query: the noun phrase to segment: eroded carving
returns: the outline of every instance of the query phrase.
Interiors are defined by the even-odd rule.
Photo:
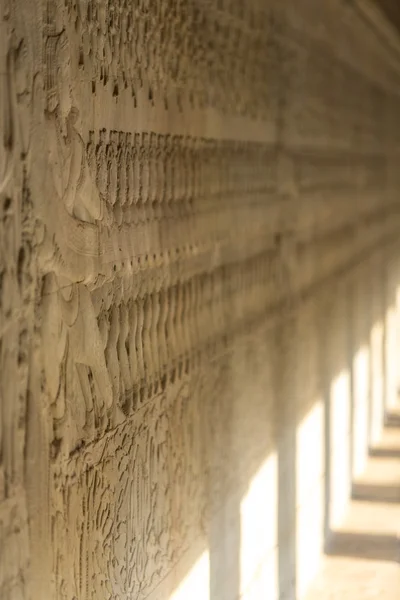
[[[80,2],[65,0],[71,37],[77,41],[73,59],[84,69],[86,77],[93,82],[93,91],[99,85],[108,85],[114,97],[127,88],[135,101],[140,88],[144,87],[150,104],[154,101],[155,93],[161,92],[166,108],[171,101],[181,103],[181,94],[190,103],[200,107],[209,106],[253,116],[263,116],[269,110],[274,99],[274,84],[270,75],[276,67],[272,29],[270,25],[270,7],[254,6],[243,8],[240,2],[222,2],[219,6],[190,4],[176,0],[167,6],[162,1],[150,2],[146,0],[116,4],[111,0]],[[225,81],[229,73],[229,83]]]
[[[0,1],[0,99],[4,117],[0,146],[0,527],[0,595],[8,600],[35,598],[118,600],[170,597],[166,580],[177,578],[177,567],[198,538],[207,545],[212,517],[234,497],[239,498],[271,448],[283,405],[285,420],[304,410],[302,392],[288,402],[292,387],[281,378],[293,372],[292,339],[299,349],[315,311],[321,311],[327,296],[333,307],[340,283],[360,265],[367,270],[374,253],[394,255],[398,236],[398,56],[375,39],[349,6],[334,2],[248,2],[221,0],[217,2],[77,0]],[[309,322],[301,320],[306,302]],[[298,318],[303,327],[290,329]]]
[[[185,551],[193,538],[205,533],[208,512],[217,500],[212,491],[213,486],[221,485],[227,474],[224,468],[215,463],[219,432],[212,426],[229,408],[229,399],[223,392],[227,373],[221,369],[207,370],[207,377],[195,371],[174,382],[164,391],[160,391],[142,411],[72,460],[57,474],[56,547],[71,549],[56,556],[59,576],[68,570],[75,575],[67,581],[60,581],[58,597],[103,598],[146,597],[166,576],[170,568]],[[74,551],[78,544],[81,550],[79,555]],[[80,521],[83,514],[85,526]]]

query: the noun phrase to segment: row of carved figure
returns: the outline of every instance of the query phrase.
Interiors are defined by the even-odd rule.
[[[117,398],[125,391],[137,387],[150,386],[154,380],[158,381],[166,373],[170,373],[177,369],[181,372],[186,363],[207,352],[230,336],[235,334],[262,313],[268,305],[276,299],[279,290],[272,290],[277,281],[272,278],[272,262],[265,254],[248,260],[243,264],[220,268],[210,275],[197,276],[189,281],[132,302],[111,305],[108,309],[102,310],[98,317],[99,328],[104,345],[107,365],[113,374],[114,393]]]
[[[72,35],[77,35],[76,63],[83,66],[88,77],[93,82],[111,83],[114,96],[118,95],[121,89],[130,88],[134,96],[145,83],[149,88],[149,99],[151,103],[155,91],[160,88],[167,96],[170,89],[184,88],[189,97],[198,106],[211,105],[222,109],[255,114],[268,110],[271,87],[268,75],[271,69],[272,52],[268,9],[261,4],[250,7],[241,5],[241,1],[212,3],[189,3],[176,0],[167,4],[159,0],[152,2],[144,0],[116,2],[112,0],[91,0],[83,2],[65,0]]]
[[[125,416],[133,413],[158,391],[181,377],[206,357],[218,356],[231,346],[235,336],[251,334],[269,309],[277,306],[281,298],[288,295],[288,266],[278,250],[266,249],[264,241],[264,250],[243,260],[229,264],[225,263],[209,272],[203,271],[183,281],[179,279],[169,285],[159,280],[159,286],[151,291],[132,289],[137,278],[117,279],[90,292],[82,285],[74,285],[53,294],[50,286],[44,288],[43,315],[43,350],[46,378],[53,409],[56,436],[58,430],[65,431],[65,421],[69,422],[69,437],[73,448],[82,440],[89,440],[119,423]],[[67,402],[67,398],[74,398],[74,402]]]
[[[273,179],[274,155],[269,145],[251,142],[220,141],[211,139],[157,134],[153,132],[131,133],[101,130],[98,134],[90,132],[87,147],[87,159],[101,195],[112,207],[118,203],[119,207],[150,203],[185,203],[211,198],[215,201],[224,196],[269,190],[274,184]]]
[[[251,196],[258,195],[264,197],[277,189],[277,153],[270,145],[253,142],[242,142],[157,134],[153,132],[135,133],[102,130],[97,134],[90,132],[86,151],[93,178],[102,197],[110,207],[114,207],[114,215],[118,224],[184,216],[202,210],[216,210],[237,199],[244,203]],[[370,185],[373,179],[382,184],[385,168],[385,157],[380,154],[347,153],[346,157],[332,151],[317,154],[313,152],[308,156],[293,156],[296,181],[300,188],[307,187],[329,188],[333,185],[366,187]]]

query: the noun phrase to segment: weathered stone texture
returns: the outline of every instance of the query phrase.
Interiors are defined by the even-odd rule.
[[[351,476],[363,462],[370,436],[378,435],[382,405],[396,394],[396,370],[388,355],[396,347],[399,273],[400,189],[400,44],[393,35],[384,40],[385,21],[373,23],[356,2],[308,0],[197,1],[175,0],[0,0],[2,138],[0,160],[0,595],[3,600],[168,600],[205,550],[210,559],[210,599],[291,598],[307,586],[327,532],[348,498]],[[260,528],[264,539],[247,568],[242,557],[247,542],[243,498],[252,498],[251,483],[260,474],[261,505],[267,507]],[[299,557],[308,542],[312,568]],[[369,400],[377,420],[368,421],[364,408]]]

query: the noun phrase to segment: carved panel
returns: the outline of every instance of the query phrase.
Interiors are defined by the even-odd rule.
[[[59,464],[55,473],[57,507],[54,514],[55,556],[58,598],[144,598],[160,584],[171,568],[197,537],[206,534],[209,512],[218,500],[214,488],[228,485],[227,456],[221,445],[221,427],[230,408],[226,370],[215,366],[194,370],[155,395],[150,403],[100,440],[91,445],[64,464]],[[68,580],[63,579],[66,573],[72,574]]]
[[[400,52],[394,41],[385,45],[352,4],[331,0],[243,1],[125,0],[0,0],[0,321],[0,596],[6,600],[56,597],[60,600],[166,600],[178,576],[178,565],[196,558],[197,543],[207,546],[211,520],[239,501],[276,440],[309,406],[292,381],[301,362],[296,359],[305,346],[323,354],[325,350],[301,307],[308,300],[322,315],[326,300],[335,305],[340,282],[380,253],[394,254],[399,231],[398,114]],[[306,379],[319,382],[311,362]]]
[[[134,100],[140,89],[145,86],[148,102],[153,103],[156,92],[161,91],[166,108],[171,100],[181,102],[183,98],[198,107],[210,106],[232,112],[264,117],[268,114],[274,94],[274,81],[271,76],[276,65],[276,54],[274,50],[271,7],[253,3],[245,6],[239,1],[224,1],[217,3],[187,3],[177,0],[170,2],[140,0],[116,4],[111,0],[80,2],[65,0],[69,34],[74,42],[74,58],[92,84],[93,93],[100,86],[108,86],[114,97],[128,87]]]

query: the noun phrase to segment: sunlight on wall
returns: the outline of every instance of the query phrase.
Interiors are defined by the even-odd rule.
[[[324,426],[324,408],[323,403],[320,398],[298,426],[296,440],[296,474],[297,514],[296,537],[296,575],[297,597],[302,598],[317,571],[323,547],[324,515],[324,447],[325,443]]]
[[[240,507],[241,525],[240,566],[240,597],[247,600],[257,600],[261,598],[275,599],[278,595],[277,534],[277,524],[278,520],[277,509],[277,483],[278,479],[277,466],[277,456],[274,452],[263,464],[251,481],[247,493],[242,499]]]
[[[199,558],[179,585],[170,596],[170,600],[210,600],[210,566],[209,551],[205,550]]]
[[[330,392],[330,481],[329,485],[330,493],[329,521],[331,526],[334,527],[339,523],[343,516],[350,493],[350,381],[350,377],[347,369],[342,371],[332,380]]]
[[[383,358],[383,344],[384,340],[383,333],[383,325],[380,320],[373,325],[370,338],[371,354],[371,410],[370,433],[369,443],[372,445],[377,443],[381,437],[383,422],[384,403]]]
[[[356,352],[353,361],[353,392],[354,404],[353,427],[353,464],[352,475],[357,476],[361,474],[365,467],[368,453],[368,429],[369,395],[370,391],[369,387],[369,348],[364,345]]]

